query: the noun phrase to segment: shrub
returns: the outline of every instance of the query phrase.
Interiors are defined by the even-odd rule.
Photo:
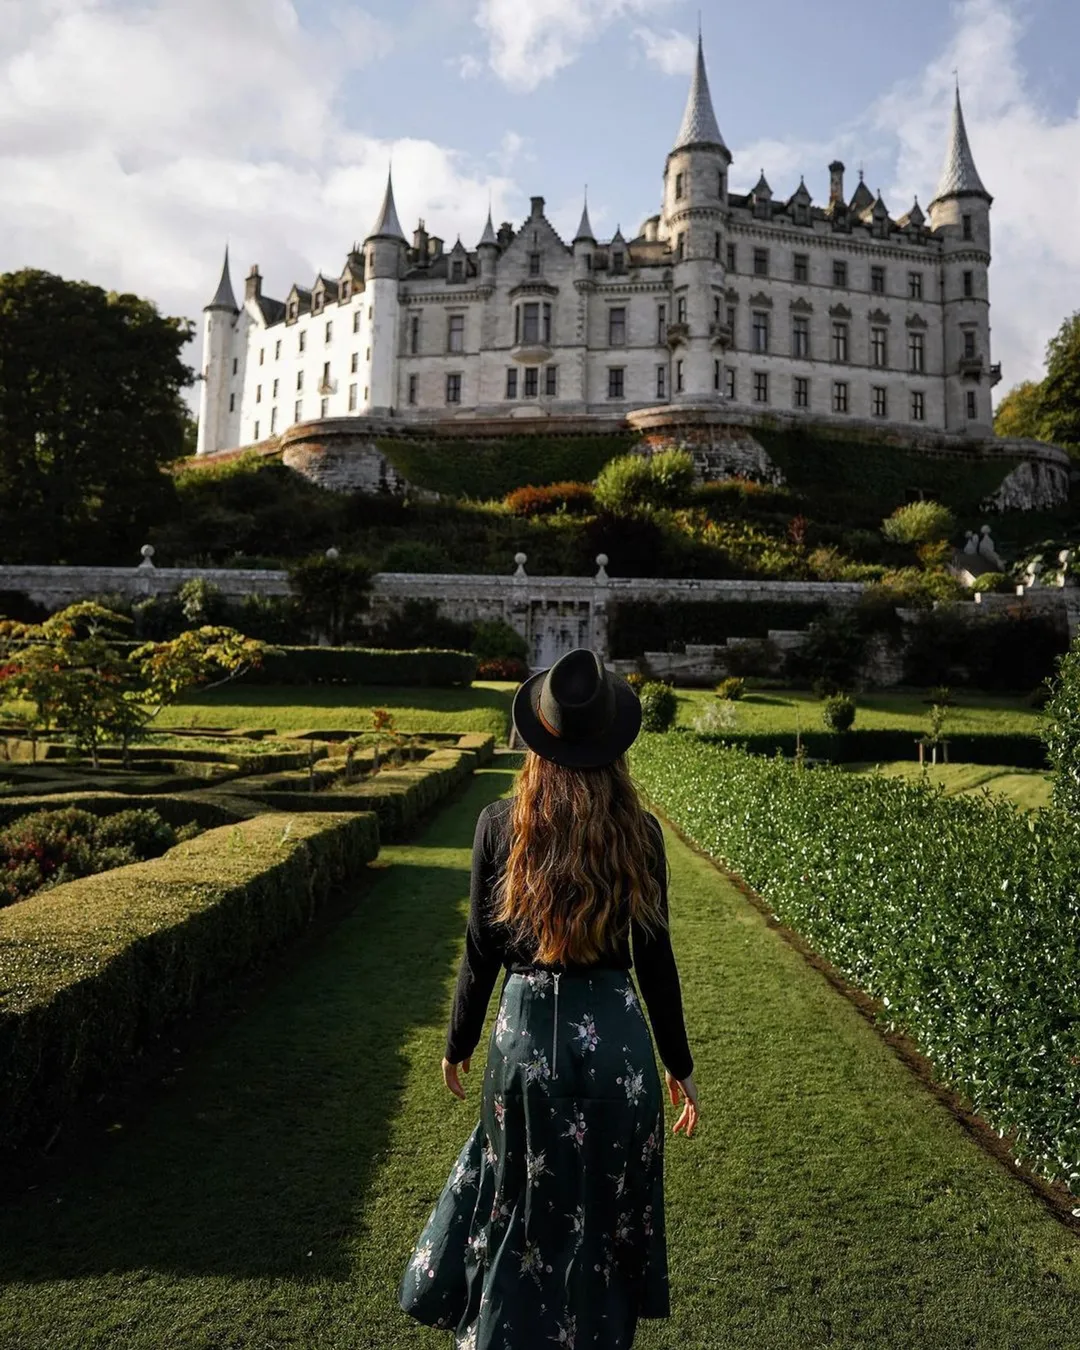
[[[380,559],[379,570],[383,572],[418,573],[427,574],[444,573],[449,570],[449,561],[442,547],[423,540],[402,539],[390,544]]]
[[[527,659],[529,652],[528,643],[513,627],[501,620],[476,621],[473,627],[473,635],[470,647],[471,652],[481,661],[505,659],[515,659],[524,663]]]
[[[911,502],[898,508],[882,523],[882,533],[889,542],[908,545],[917,545],[931,543],[949,538],[956,529],[955,519],[949,508],[936,501],[922,500]]]
[[[720,699],[733,701],[741,699],[745,691],[745,679],[737,676],[730,676],[719,682],[716,687],[716,692]]]
[[[640,690],[646,682],[646,676],[638,671],[632,671],[625,676],[626,681],[640,696]]]
[[[372,648],[406,650],[411,647],[460,650],[468,650],[473,639],[474,625],[442,616],[438,600],[426,598],[410,598],[403,603],[400,609],[388,613],[379,623],[371,625],[364,636],[365,644]]]
[[[860,623],[859,616],[850,610],[836,610],[823,615],[811,623],[804,646],[788,653],[786,664],[787,672],[794,679],[809,683],[817,690],[821,689],[833,694],[852,688],[856,682],[866,652],[868,636]]]
[[[530,672],[528,664],[524,660],[514,657],[495,658],[483,659],[478,662],[476,678],[482,680],[496,680],[521,682],[528,678]]]
[[[571,481],[541,486],[529,486],[518,488],[506,496],[504,505],[512,515],[525,518],[552,514],[559,512],[576,515],[589,514],[595,509],[595,493],[592,484]]]
[[[678,507],[688,501],[694,481],[694,462],[688,452],[672,450],[649,456],[629,454],[610,461],[596,477],[595,499],[598,506],[617,515],[629,514],[635,511]]]
[[[660,732],[668,731],[674,724],[677,712],[677,697],[674,690],[669,684],[658,682],[647,682],[641,687],[640,698],[642,709],[642,728],[647,731]]]
[[[990,572],[977,575],[972,585],[972,591],[977,592],[1002,593],[1015,592],[1016,583],[1013,577],[1005,573]]]
[[[1056,806],[1075,817],[1080,817],[1080,638],[1076,638],[1059,663],[1056,675],[1050,684],[1051,694],[1046,704],[1042,730],[1048,757],[1054,771],[1053,801]]]
[[[449,650],[421,649],[400,651],[360,648],[306,647],[286,647],[266,656],[261,668],[244,677],[247,682],[293,685],[333,684],[448,687],[455,685],[468,685],[475,678],[476,658],[467,652]]]
[[[1076,1184],[1080,1118],[1070,1106],[1080,1093],[1075,1026],[1080,1012],[1073,957],[1076,947],[1076,878],[1080,873],[1080,827],[1055,811],[1023,813],[1006,801],[943,795],[936,790],[822,766],[800,772],[791,765],[677,734],[663,738],[641,737],[631,752],[633,772],[649,796],[708,854],[726,863],[762,894],[770,909],[852,982],[878,1001],[880,1022],[904,1030],[933,1061],[941,1079],[969,1095],[976,1109],[1001,1133],[1016,1131],[1016,1152],[1042,1174]]]
[[[325,631],[332,644],[339,644],[358,631],[359,617],[367,607],[374,568],[369,560],[357,555],[343,557],[314,554],[290,565],[288,569],[289,584],[295,599],[298,612],[313,630]]]
[[[794,500],[789,488],[735,476],[730,478],[705,482],[693,488],[690,500],[693,505],[702,507],[711,515],[719,517],[765,515],[781,512],[790,512]]]
[[[825,700],[823,711],[823,719],[827,727],[835,733],[845,733],[852,727],[856,714],[856,706],[852,698],[845,694],[837,694],[829,697]]]
[[[1019,603],[995,614],[968,613],[963,607],[942,607],[922,614],[909,626],[904,662],[904,682],[924,687],[940,684],[1006,691],[1028,691],[1054,671],[1057,660],[1069,645],[1064,629],[1049,617],[1028,612]]]
[[[734,600],[674,600],[665,602],[642,600],[621,600],[611,604],[609,618],[609,647],[615,659],[633,659],[648,651],[669,651],[683,648],[688,644],[703,645],[720,644],[730,637],[766,639],[770,630],[804,630],[828,609],[823,602],[771,600],[750,602]]]

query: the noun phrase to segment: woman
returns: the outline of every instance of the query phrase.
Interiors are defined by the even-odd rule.
[[[478,819],[473,851],[470,914],[443,1066],[447,1088],[464,1100],[457,1069],[469,1070],[497,973],[506,966],[498,1015],[488,1046],[480,1120],[467,1141],[414,1249],[399,1286],[399,1306],[423,1324],[454,1330],[458,1350],[530,1350],[555,1344],[573,1350],[621,1350],[632,1345],[638,1319],[670,1315],[663,1187],[664,1122],[661,1089],[650,1036],[630,973],[631,952],[673,1101],[685,1101],[673,1131],[692,1136],[698,1113],[678,975],[667,929],[666,862],[660,824],[639,805],[624,758],[641,725],[637,694],[590,650],[578,648],[524,683],[514,697],[513,722],[529,750],[513,797],[487,806]]]

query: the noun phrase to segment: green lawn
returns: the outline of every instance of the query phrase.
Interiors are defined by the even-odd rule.
[[[808,691],[773,690],[748,693],[735,704],[735,725],[729,729],[740,732],[789,732],[825,729],[822,719],[823,702]],[[954,704],[946,728],[949,733],[1039,733],[1040,715],[1019,698],[979,693],[953,693]],[[926,691],[882,692],[857,694],[855,729],[895,729],[921,732],[928,731],[930,708]],[[678,691],[678,725],[690,727],[705,704],[717,699],[711,690],[687,689]]]
[[[846,766],[849,771],[863,773],[878,772],[913,782],[921,781],[924,774],[931,783],[943,785],[946,794],[980,794],[986,791],[1009,798],[1019,806],[1030,809],[1049,807],[1053,780],[1051,774],[1035,770],[1023,770],[1010,766],[992,766],[965,764],[952,764],[920,767],[916,761],[900,761],[878,765],[854,764]]]
[[[469,850],[477,810],[512,783],[504,766],[482,772],[412,845],[387,847],[350,913],[258,994],[200,1050],[180,1058],[159,1096],[142,1111],[119,1113],[93,1161],[71,1170],[61,1158],[39,1188],[7,1202],[0,1213],[0,1347],[6,1350],[394,1350],[446,1346],[447,1335],[420,1328],[397,1310],[395,1294],[404,1263],[479,1109],[482,1055],[475,1057],[462,1104],[443,1087],[439,1065],[467,910]],[[710,864],[670,835],[673,925],[703,1112],[694,1139],[666,1136],[667,1209],[674,1317],[641,1327],[642,1350],[802,1350],[825,1345],[865,1350],[1049,1350],[1071,1344],[1080,1292],[1080,1245],[1008,1170],[987,1156],[900,1062],[865,1019],[791,948]],[[496,1008],[493,998],[481,1047],[486,1047]]]

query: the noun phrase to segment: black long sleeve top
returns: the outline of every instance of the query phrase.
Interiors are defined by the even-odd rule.
[[[484,808],[477,821],[472,857],[470,907],[465,947],[456,984],[445,1058],[454,1065],[470,1057],[478,1044],[495,980],[501,969],[535,961],[535,944],[531,949],[514,944],[504,926],[492,923],[493,892],[509,850],[510,799],[501,799]],[[667,868],[660,825],[652,814],[648,817],[658,836],[654,875],[659,883],[664,926],[651,936],[633,917],[613,939],[609,956],[595,964],[625,970],[636,968],[640,991],[646,1004],[659,1056],[670,1073],[679,1081],[691,1075],[693,1064],[685,1027],[679,978],[668,931]]]

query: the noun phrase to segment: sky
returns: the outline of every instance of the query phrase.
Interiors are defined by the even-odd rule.
[[[153,299],[162,312],[199,319],[216,286],[227,241],[238,296],[250,265],[259,263],[265,293],[282,299],[294,281],[310,285],[318,271],[338,276],[349,248],[373,227],[391,161],[399,215],[408,234],[422,216],[430,232],[475,247],[490,204],[496,223],[524,219],[532,194],[545,196],[547,217],[571,239],[587,185],[591,221],[599,237],[632,232],[660,207],[661,175],[685,105],[699,14],[717,119],[734,157],[731,189],[747,192],[764,169],[776,196],[788,196],[803,175],[816,202],[828,200],[828,161],[842,158],[853,191],[860,166],[896,216],[931,199],[944,154],[956,71],[977,168],[993,197],[990,289],[993,358],[1004,365],[998,396],[1021,379],[1040,377],[1046,342],[1080,302],[1080,9],[1075,0],[916,0],[888,6],[857,0],[757,0],[750,5],[707,0],[312,0],[0,0],[0,272],[31,266]],[[184,355],[193,367],[202,363],[198,337]]]

